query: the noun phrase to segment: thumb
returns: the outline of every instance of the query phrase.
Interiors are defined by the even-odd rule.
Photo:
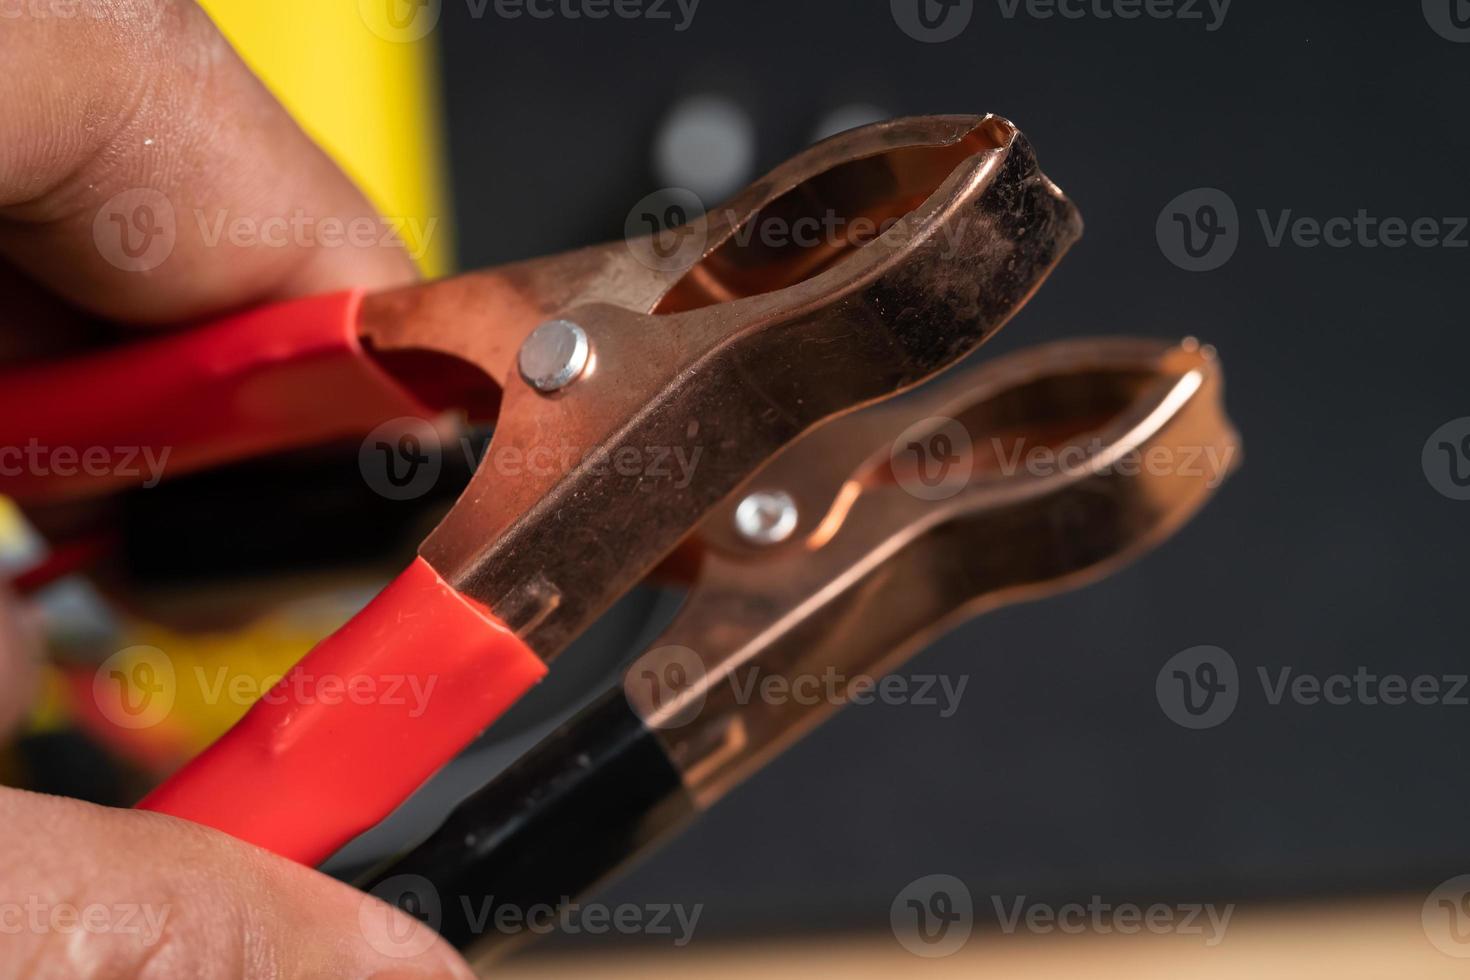
[[[0,791],[0,891],[0,977],[27,976],[34,969],[45,975],[113,978],[146,976],[152,980],[223,977],[472,977],[468,967],[431,929],[390,906],[316,872],[219,833],[160,814],[113,809],[10,789]]]

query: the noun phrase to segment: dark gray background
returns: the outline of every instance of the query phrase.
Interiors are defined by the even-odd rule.
[[[821,114],[845,102],[872,102],[896,114],[998,112],[1016,121],[1036,145],[1045,169],[1083,209],[1088,233],[1041,294],[986,353],[1077,334],[1197,335],[1219,347],[1227,371],[1229,407],[1246,440],[1246,466],[1202,516],[1146,561],[1085,592],[979,619],[915,660],[909,671],[972,675],[956,717],[913,706],[852,708],[776,763],[611,890],[609,901],[705,903],[700,937],[822,927],[886,927],[891,898],[918,875],[954,873],[975,891],[1047,898],[1270,898],[1428,888],[1470,868],[1463,744],[1470,707],[1267,705],[1255,668],[1441,675],[1467,671],[1462,560],[1470,534],[1470,505],[1440,496],[1421,470],[1421,447],[1439,425],[1470,413],[1463,320],[1467,249],[1268,248],[1255,211],[1313,216],[1443,217],[1468,215],[1466,102],[1470,49],[1432,32],[1417,0],[1236,0],[1217,32],[1198,21],[1003,18],[996,0],[977,0],[972,24],[956,41],[920,45],[897,28],[887,1],[794,3],[789,0],[704,0],[688,32],[665,22],[472,19],[463,0],[445,0],[441,41],[463,266],[485,265],[619,237],[630,205],[660,185],[649,148],[662,116],[681,96],[709,90],[735,97],[757,122],[760,170],[802,148]],[[1168,721],[1154,698],[1155,675],[1172,654],[1199,644],[1219,644],[1239,663],[1244,690],[1234,717],[1216,729],[1191,733]],[[1243,222],[1236,256],[1214,273],[1185,273],[1164,259],[1154,233],[1160,210],[1180,192],[1218,186],[1234,199]]]

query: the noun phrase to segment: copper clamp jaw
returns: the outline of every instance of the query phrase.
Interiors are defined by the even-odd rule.
[[[713,511],[687,546],[683,564],[695,568],[687,597],[676,619],[624,675],[625,695],[650,729],[656,731],[696,799],[711,801],[838,708],[855,686],[882,678],[938,634],[991,607],[1050,595],[1100,578],[1174,533],[1207,501],[1240,462],[1240,441],[1224,410],[1222,373],[1213,350],[1195,343],[1110,338],[1061,342],[1032,349],[948,377],[911,398],[880,405],[824,426],[780,452],[730,500]],[[757,495],[786,497],[793,516],[786,540],[764,544],[741,533],[740,507]],[[741,698],[766,678],[836,677],[841,696],[816,708],[802,701]]]
[[[670,248],[658,237],[607,245],[369,297],[361,310],[363,339],[381,356],[427,351],[469,361],[502,388],[501,418],[486,458],[508,452],[566,461],[510,480],[483,463],[463,497],[422,546],[421,554],[453,587],[485,604],[544,658],[550,659],[625,591],[649,573],[715,508],[781,450],[818,424],[911,388],[961,360],[996,332],[1034,292],[1082,230],[1077,210],[1040,171],[1030,145],[1009,121],[989,116],[900,119],[839,135],[808,150],[677,235],[696,246]],[[651,469],[631,474],[611,463],[626,448],[699,460],[688,486]],[[828,228],[834,221],[856,231],[807,245],[765,234],[773,222],[789,229],[813,220]],[[540,377],[547,349],[526,365],[527,338],[551,321],[551,360],[566,378]]]

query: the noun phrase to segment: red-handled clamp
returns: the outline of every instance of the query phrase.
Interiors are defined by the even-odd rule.
[[[129,447],[160,461],[170,476],[272,451],[295,448],[368,431],[387,418],[430,414],[430,408],[364,351],[358,326],[363,294],[353,291],[305,299],[252,311],[155,340],[0,375],[0,445],[17,448],[44,447],[48,458],[75,458],[77,464],[45,468],[7,467],[0,490],[24,503],[90,496],[128,485],[138,468],[113,469],[83,465],[93,448]]]
[[[423,544],[414,565],[354,620],[311,652],[243,721],[142,804],[213,826],[310,864],[378,821],[532,686],[555,656],[781,449],[822,422],[901,392],[953,365],[991,336],[1030,296],[1082,230],[1078,213],[1038,168],[1029,144],[1008,121],[989,116],[903,119],[852,131],[810,148],[717,210],[671,231],[375,295],[324,297],[251,313],[176,336],[0,378],[0,445],[151,445],[171,451],[169,473],[370,430],[388,419],[451,406],[500,417],[489,450],[464,495]],[[314,679],[391,673],[435,680],[426,713],[410,718],[405,707],[299,697]],[[109,481],[0,479],[0,491],[31,502],[110,489]],[[656,457],[694,461],[692,479],[675,467],[628,464]],[[511,474],[495,464],[509,455],[522,462]]]

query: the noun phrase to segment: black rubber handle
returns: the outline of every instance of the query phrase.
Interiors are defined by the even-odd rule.
[[[604,696],[542,742],[498,778],[459,805],[436,832],[416,848],[358,882],[360,887],[434,925],[449,942],[476,958],[503,951],[546,930],[535,925],[555,920],[563,907],[603,881],[654,842],[666,839],[697,812],[678,773],[658,740],[630,708],[620,688]]]

